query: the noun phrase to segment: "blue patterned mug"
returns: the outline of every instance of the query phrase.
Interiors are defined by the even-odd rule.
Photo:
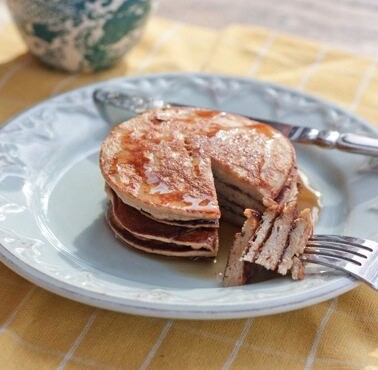
[[[128,52],[135,44],[139,40],[151,7],[151,0],[7,0],[11,13],[31,53],[45,63],[55,68],[73,72],[83,71],[88,72],[107,68],[118,62],[124,54]]]

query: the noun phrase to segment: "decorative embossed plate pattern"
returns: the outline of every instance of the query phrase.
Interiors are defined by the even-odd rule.
[[[332,271],[309,265],[306,280],[297,283],[285,278],[234,288],[222,288],[219,280],[211,263],[171,260],[147,255],[122,247],[108,229],[103,220],[105,201],[103,182],[97,164],[99,147],[110,127],[98,116],[91,99],[92,90],[105,84],[121,87],[137,94],[149,94],[167,100],[211,107],[268,118],[280,119],[321,128],[329,128],[375,135],[374,130],[357,118],[328,103],[289,89],[251,80],[214,75],[186,74],[168,74],[114,80],[81,88],[45,101],[11,120],[0,132],[0,258],[5,264],[34,283],[63,296],[97,306],[119,311],[153,316],[203,319],[247,317],[282,312],[310,305],[338,295],[356,286],[356,281]],[[297,150],[300,167],[309,177],[312,185],[322,192],[323,208],[316,233],[338,233],[377,239],[375,227],[378,221],[376,179],[377,163],[365,157],[297,145]],[[233,238],[226,230],[225,238]]]

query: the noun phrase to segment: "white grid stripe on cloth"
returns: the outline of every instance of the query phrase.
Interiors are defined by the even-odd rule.
[[[125,369],[123,368],[112,366],[107,365],[92,359],[79,357],[80,356],[73,356],[72,359],[76,364],[81,364],[86,366],[87,367],[91,367],[96,369],[105,370],[121,370]]]
[[[148,368],[162,343],[166,337],[172,326],[174,322],[173,320],[168,320],[166,324],[163,328],[157,340],[147,355],[141,366],[140,365],[140,370],[145,370]]]
[[[21,309],[23,308],[27,301],[32,295],[36,289],[37,288],[36,286],[32,286],[30,290],[26,293],[24,297],[21,301],[10,314],[3,324],[1,325],[0,330],[0,335],[5,331],[12,322]]]
[[[247,319],[241,333],[240,337],[238,338],[230,355],[224,364],[222,368],[222,370],[228,370],[230,369],[240,350],[240,349],[243,345],[246,337],[252,325],[253,321],[252,319]]]
[[[60,93],[65,86],[76,79],[78,75],[76,74],[72,74],[62,80],[55,85],[50,94],[50,96],[54,96]]]
[[[222,42],[223,32],[221,31],[219,31],[214,42],[213,43],[212,47],[209,50],[202,64],[200,65],[199,70],[200,72],[204,72],[209,64],[220,43],[221,40]]]
[[[17,287],[20,287],[24,285],[24,283],[23,282],[15,281],[11,279],[6,277],[0,276],[0,282],[5,283],[5,284]]]
[[[30,290],[26,294],[24,297],[16,307],[9,315],[8,317],[0,328],[0,335],[5,333],[22,346],[30,349],[37,352],[52,355],[58,356],[63,358],[67,355],[63,351],[59,351],[51,349],[48,349],[40,345],[37,345],[26,340],[13,331],[7,328],[13,321],[16,316],[20,312],[37,288],[37,286],[32,286]],[[96,364],[94,361],[80,358],[81,357],[76,357],[76,361],[86,365],[88,365],[106,370],[117,370],[116,368],[104,366],[103,364]]]
[[[4,332],[8,334],[13,340],[17,342],[23,347],[42,354],[46,354],[63,358],[67,354],[63,351],[56,350],[49,348],[43,347],[43,346],[32,343],[26,340],[20,336],[16,333],[8,329],[4,329]],[[121,370],[121,368],[106,365],[97,361],[86,358],[79,356],[72,356],[76,363],[78,363],[95,368],[106,370]]]
[[[64,369],[67,364],[70,360],[77,349],[85,337],[88,333],[94,322],[99,312],[99,309],[95,309],[90,316],[87,322],[77,338],[75,340],[67,353],[66,353],[61,362],[57,367],[57,370],[61,370]]]
[[[368,370],[374,370],[377,368],[375,367],[371,367],[371,364],[364,362],[352,360],[343,360],[328,358],[321,358],[317,357],[316,359],[317,363],[322,364],[328,366],[328,369],[352,368]]]
[[[24,60],[14,65],[4,74],[0,80],[0,90],[4,87],[11,78],[18,72],[24,68],[31,62],[31,58],[29,57]]]
[[[35,344],[26,340],[19,335],[13,331],[9,329],[4,329],[4,333],[5,333],[10,336],[13,340],[20,344],[22,347],[35,351],[35,352],[44,354],[53,355],[60,357],[64,357],[64,352],[44,347],[40,345]]]
[[[363,96],[371,81],[374,76],[377,69],[377,61],[374,61],[367,69],[362,80],[361,81],[357,89],[356,93],[352,102],[349,108],[351,111],[355,111],[358,107]]]
[[[273,44],[278,34],[274,31],[270,31],[267,38],[265,42],[262,46],[257,53],[257,54],[251,64],[247,73],[248,76],[256,74],[261,65],[262,61],[267,54],[269,50]]]
[[[154,45],[147,56],[141,63],[135,72],[136,75],[140,73],[146,69],[151,63],[156,54],[159,52],[160,48],[172,38],[179,30],[182,25],[182,24],[178,23],[174,23],[167,31],[162,34],[162,35]]]
[[[337,298],[333,299],[321,321],[319,326],[318,327],[315,335],[314,340],[307,358],[305,363],[304,370],[310,370],[312,367],[314,363],[316,356],[317,350],[319,346],[321,338],[321,337],[328,322],[335,310],[338,302],[338,301]]]
[[[309,66],[305,71],[302,76],[301,80],[298,87],[299,90],[303,90],[307,86],[308,82],[311,77],[315,72],[317,68],[324,59],[330,47],[326,46],[322,46],[318,51],[313,62]]]

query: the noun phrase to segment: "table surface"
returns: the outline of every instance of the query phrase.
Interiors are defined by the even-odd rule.
[[[210,321],[163,320],[102,310],[59,297],[35,286],[17,275],[0,263],[0,301],[5,303],[0,305],[0,367],[8,370],[31,369],[103,370],[128,369],[170,370],[183,369],[291,369],[295,370],[346,369],[378,369],[378,294],[364,285],[329,301],[287,313],[240,320]],[[162,0],[155,14],[172,20],[152,17],[141,40],[131,52],[114,68],[94,74],[65,74],[46,68],[30,56],[14,27],[7,27],[0,34],[0,123],[30,106],[51,96],[94,82],[106,81],[114,77],[139,75],[167,71],[201,71],[254,78],[292,87],[320,96],[346,108],[374,124],[378,125],[378,60],[324,46],[321,37],[326,37],[329,45],[342,45],[342,41],[336,37],[341,28],[327,36],[326,25],[320,26],[323,13],[328,15],[328,26],[333,17],[331,11],[311,12],[312,17],[317,14],[319,32],[312,38],[321,42],[308,42],[306,38],[313,27],[306,19],[307,13],[303,11],[304,1],[296,0],[290,2],[290,14],[295,14],[298,32],[291,22],[272,21],[285,18],[282,9],[289,8],[287,2],[273,12],[267,10],[266,4],[272,4],[272,0],[265,0],[265,7],[252,0],[244,3],[236,0],[232,4],[241,4],[236,10],[223,0],[217,0],[216,12],[213,0],[200,3],[196,0],[170,3]],[[368,13],[367,19],[373,17],[366,9],[374,9],[374,5],[361,1],[343,0],[343,8],[355,6],[354,14]],[[0,161],[6,159],[16,160],[14,142],[1,141]],[[361,36],[369,28],[367,22],[359,22],[366,28],[364,32],[356,30],[350,33],[372,43],[378,38]],[[352,50],[362,47],[363,42],[353,42],[347,38],[349,44],[343,46]],[[0,17],[5,23],[4,0],[0,0]],[[39,142],[43,146],[45,134],[50,138],[50,130],[42,130]],[[226,26],[235,21],[246,23],[248,27]],[[19,129],[27,130],[35,124],[26,121]],[[326,4],[324,0],[319,0],[311,9]],[[373,206],[371,216],[377,220],[378,214]],[[374,161],[365,170],[377,168]],[[291,32],[295,37],[284,35],[280,32]],[[262,16],[264,9],[272,18]],[[249,18],[248,10],[252,8],[256,7]],[[269,28],[249,27],[258,24]],[[15,208],[10,207],[6,212],[14,212]],[[208,27],[197,27],[192,24],[201,24]],[[298,12],[293,11],[293,6],[298,6]]]
[[[205,0],[156,0],[154,13],[159,16],[208,27],[219,28],[229,23],[239,23],[262,26],[275,29],[278,31],[298,35],[335,46],[374,57],[378,57],[378,0],[340,0],[336,1],[320,0],[315,1],[303,0],[280,1],[274,0]],[[5,0],[0,0],[0,24],[9,18],[5,4]]]
[[[378,56],[377,42],[378,38],[378,2],[374,0],[340,0],[336,1],[320,0],[315,1],[303,0],[280,1],[274,0],[236,0],[232,1],[226,0],[180,0],[176,1],[168,0],[160,0],[157,9],[157,14],[166,17],[196,24],[218,28],[230,22],[236,22],[267,27],[313,39],[325,43],[376,57]]]

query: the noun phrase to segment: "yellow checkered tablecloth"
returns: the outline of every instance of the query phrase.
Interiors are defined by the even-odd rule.
[[[378,294],[364,285],[333,300],[294,312],[252,319],[216,321],[184,321],[147,318],[105,311],[64,299],[34,286],[0,264],[0,369],[239,369],[378,369]],[[100,81],[119,76],[138,75],[153,72],[180,71],[202,71],[254,77],[287,85],[316,94],[342,105],[378,125],[378,85],[377,62],[361,56],[351,54],[291,36],[260,28],[231,25],[217,31],[161,19],[151,18],[141,43],[115,68],[93,75],[69,75],[47,69],[32,58],[12,25],[6,26],[0,34],[0,122],[33,104],[52,95],[95,81]]]

